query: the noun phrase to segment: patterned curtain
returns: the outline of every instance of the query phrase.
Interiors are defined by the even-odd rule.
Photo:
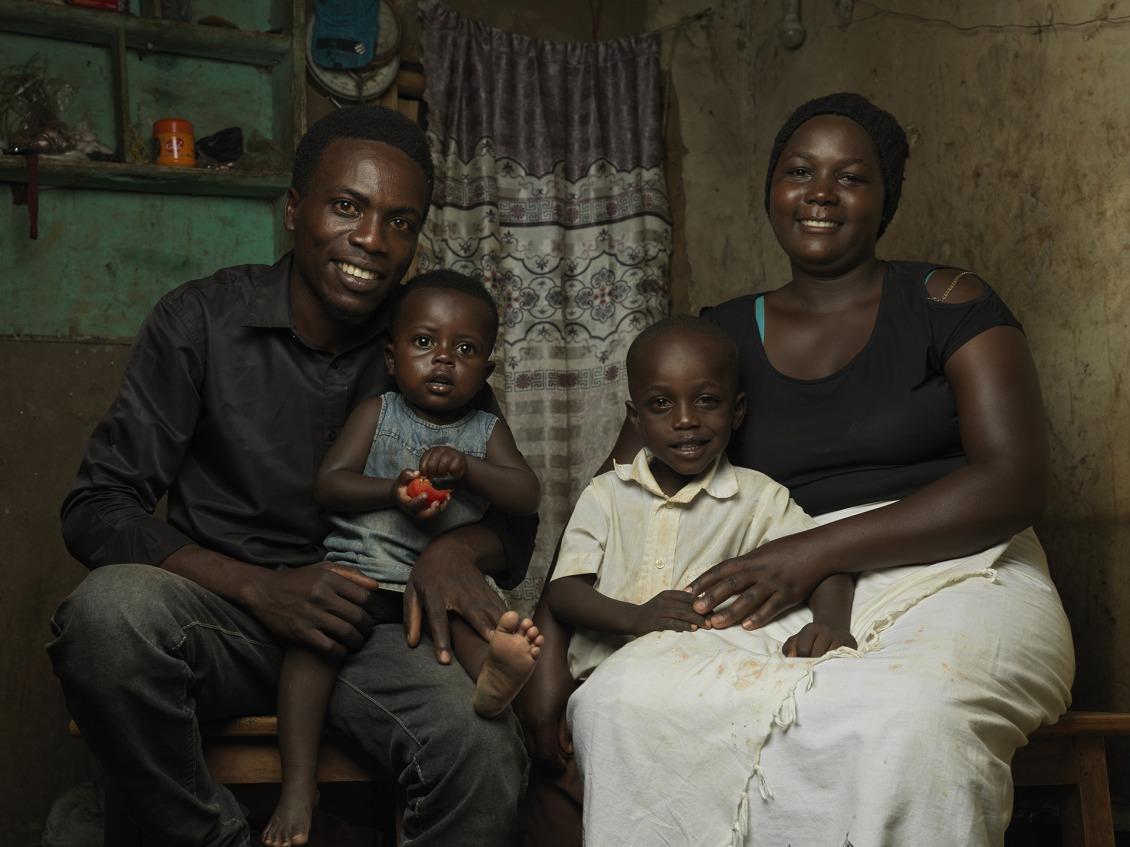
[[[551,43],[505,33],[465,17],[433,0],[420,0],[423,57],[427,81],[428,135],[438,172],[432,209],[420,241],[419,270],[449,267],[484,281],[498,302],[501,324],[493,385],[520,447],[543,482],[538,549],[527,581],[509,595],[513,606],[526,612],[537,600],[557,541],[578,495],[609,451],[623,418],[627,393],[623,361],[628,346],[641,329],[666,314],[671,228],[663,166],[661,86],[658,37],[651,35],[594,43]]]

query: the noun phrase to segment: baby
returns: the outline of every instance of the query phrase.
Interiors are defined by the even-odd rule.
[[[628,350],[629,418],[646,444],[630,465],[621,465],[595,478],[581,495],[564,534],[547,598],[554,615],[577,628],[569,647],[570,669],[576,679],[584,679],[605,659],[632,638],[661,630],[692,631],[710,624],[691,607],[695,597],[683,588],[710,565],[749,551],[766,542],[817,525],[790,497],[787,490],[758,471],[731,466],[725,454],[732,432],[744,419],[745,396],[737,390],[738,352],[723,331],[700,318],[671,317],[643,330]],[[849,630],[854,584],[849,575],[835,575],[822,581],[809,600],[814,619],[783,645],[786,655],[817,656],[841,646],[857,646]]]
[[[539,481],[519,451],[505,421],[472,405],[493,369],[491,357],[499,322],[494,302],[482,285],[456,271],[440,270],[420,275],[402,289],[392,309],[386,365],[399,390],[359,402],[323,463],[315,483],[315,499],[330,512],[333,529],[325,542],[327,561],[353,566],[381,584],[367,607],[377,623],[401,620],[402,597],[415,560],[435,535],[481,520],[489,505],[513,514],[532,514],[538,509]],[[279,804],[263,834],[263,843],[276,847],[306,844],[316,797],[315,764],[325,709],[337,675],[337,663],[311,651],[292,647],[285,655],[279,685],[279,741],[284,769]],[[500,715],[532,673],[544,639],[530,621],[509,610],[501,616],[489,643],[458,618],[451,621],[455,656],[476,682],[472,707],[485,718]]]

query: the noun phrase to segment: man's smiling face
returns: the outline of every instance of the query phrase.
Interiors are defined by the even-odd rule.
[[[302,299],[319,305],[326,319],[334,322],[361,323],[371,316],[401,280],[412,261],[427,202],[426,178],[420,166],[401,150],[384,143],[365,139],[341,138],[332,142],[324,151],[303,195],[291,188],[287,196],[284,224],[295,235],[293,281],[303,285],[313,297]]]

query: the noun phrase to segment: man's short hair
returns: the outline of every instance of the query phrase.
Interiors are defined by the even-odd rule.
[[[423,211],[425,216],[431,201],[434,183],[434,168],[427,142],[423,132],[417,124],[399,112],[375,105],[362,105],[339,109],[329,113],[314,123],[300,141],[296,150],[291,184],[301,197],[305,192],[324,152],[332,142],[338,139],[361,139],[384,143],[401,151],[421,167],[426,181],[426,204]]]
[[[662,319],[644,329],[636,338],[629,347],[626,358],[627,374],[630,388],[634,373],[641,364],[641,358],[653,344],[670,335],[693,335],[711,343],[719,345],[726,353],[726,365],[735,393],[738,389],[739,370],[738,363],[738,350],[732,339],[717,325],[702,318],[689,315],[675,315]]]
[[[404,301],[413,292],[425,289],[434,289],[454,291],[467,295],[482,302],[487,306],[490,317],[489,340],[492,346],[497,338],[499,323],[497,306],[490,293],[481,282],[454,270],[441,268],[421,274],[399,288],[391,307],[389,324],[391,332],[395,330]]]

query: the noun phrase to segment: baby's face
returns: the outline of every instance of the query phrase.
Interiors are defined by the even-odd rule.
[[[630,379],[631,401],[628,411],[645,444],[662,464],[681,477],[691,477],[703,472],[728,445],[733,429],[739,425],[744,411],[744,397],[736,392],[735,381],[726,350],[697,336],[671,333],[651,344]]]
[[[403,396],[421,416],[438,423],[457,419],[481,389],[493,369],[493,363],[489,358],[493,348],[492,323],[488,304],[459,291],[424,288],[411,293],[401,306],[393,333],[393,340],[386,350],[387,366]]]

